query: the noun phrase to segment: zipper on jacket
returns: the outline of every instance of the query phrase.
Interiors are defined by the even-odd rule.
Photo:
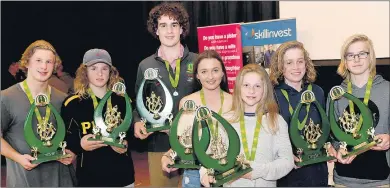
[[[82,152],[81,163],[81,167],[83,167],[83,154]]]

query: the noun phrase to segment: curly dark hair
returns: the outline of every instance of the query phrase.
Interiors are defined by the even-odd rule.
[[[186,10],[182,4],[178,2],[164,2],[154,7],[149,13],[149,17],[147,23],[147,28],[150,34],[151,33],[155,38],[159,38],[156,34],[156,33],[158,26],[158,19],[159,19],[164,15],[168,16],[179,22],[179,24],[183,31],[180,37],[182,39],[184,39],[189,33],[189,29],[190,27],[189,22],[189,18],[188,14]]]

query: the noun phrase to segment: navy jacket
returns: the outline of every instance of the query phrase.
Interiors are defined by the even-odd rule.
[[[327,186],[327,166],[325,161],[321,163],[314,164],[295,169],[294,169],[286,176],[278,180],[277,185],[280,186],[287,187],[292,186],[296,187],[305,186]],[[303,89],[299,92],[290,86],[283,82],[282,81],[279,85],[275,86],[275,97],[279,106],[279,112],[286,122],[290,125],[291,117],[292,116],[289,111],[289,103],[286,99],[281,90],[282,89],[286,90],[288,94],[290,103],[294,110],[300,101],[301,95],[304,91],[306,91],[309,84],[304,84]],[[325,110],[325,101],[324,92],[322,88],[315,84],[312,84],[312,90],[315,96],[316,100],[320,103],[321,107]],[[321,118],[318,110],[316,106],[312,103],[309,110],[309,113],[306,124],[308,123],[311,118],[315,124],[321,123]],[[302,122],[305,117],[307,112],[305,104],[303,105],[300,112],[299,117],[299,121]],[[294,154],[296,153],[296,149],[297,148],[293,147]]]

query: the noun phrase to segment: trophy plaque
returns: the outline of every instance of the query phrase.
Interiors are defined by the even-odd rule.
[[[120,82],[116,82],[113,86],[112,90],[107,92],[101,100],[95,110],[94,115],[94,119],[95,125],[93,129],[94,138],[90,138],[87,140],[102,140],[105,144],[117,147],[124,148],[126,147],[123,142],[127,131],[130,127],[132,120],[132,115],[131,100],[127,94],[125,85]],[[118,107],[116,106],[107,109],[105,113],[103,118],[102,114],[103,110],[105,104],[112,94],[113,92],[120,96],[125,97],[126,107],[126,112],[125,116],[123,120],[121,118],[121,112],[118,112]]]
[[[229,122],[228,122],[217,113],[210,110],[206,107],[199,107],[196,112],[196,117],[193,126],[193,138],[199,138],[199,130],[203,131],[200,139],[193,139],[193,144],[192,144],[194,152],[201,165],[207,168],[208,176],[214,176],[216,181],[212,186],[216,187],[233,180],[237,179],[246,174],[252,171],[248,161],[246,161],[244,155],[239,155],[240,151],[240,140],[238,134]],[[214,126],[208,124],[209,118],[213,118],[223,126],[227,134],[228,146],[224,142],[221,135],[214,136],[215,138],[211,139],[210,134],[210,126]],[[212,153],[211,155],[205,153],[210,145]]]
[[[317,163],[334,159],[335,158],[329,155],[330,142],[326,142],[329,137],[330,133],[330,127],[329,123],[328,118],[325,111],[316,99],[314,94],[311,90],[307,90],[302,93],[300,102],[297,106],[293,114],[289,129],[290,137],[295,147],[297,148],[296,155],[300,162],[296,162],[296,166],[303,166]],[[303,130],[303,135],[301,135],[301,132],[298,127],[299,122],[298,118],[301,108],[304,104],[308,105],[314,103],[319,111],[321,118],[321,127],[319,124],[315,124],[310,117],[308,124],[304,125]]]
[[[187,127],[181,135],[177,135],[180,118],[181,118],[183,114],[195,114],[196,108],[197,108],[195,102],[191,100],[187,100],[183,105],[183,106],[178,113],[174,120],[170,129],[170,134],[169,139],[172,151],[171,155],[171,159],[174,161],[174,165],[168,165],[168,167],[183,168],[199,169],[199,165],[194,154],[192,147],[192,135],[193,125]],[[188,123],[192,124],[192,122],[180,122],[183,123]],[[186,126],[185,124],[180,126]]]
[[[153,68],[148,68],[144,73],[144,77],[138,90],[136,98],[136,103],[137,109],[141,117],[141,120],[144,124],[146,128],[147,132],[152,132],[171,129],[170,128],[172,124],[173,116],[172,112],[173,108],[173,99],[168,89],[164,84],[160,78],[157,70]],[[158,96],[154,91],[149,92],[144,92],[144,88],[147,81],[158,82],[162,88],[164,92],[165,97],[165,101],[162,101],[162,96]],[[144,95],[146,95],[146,99],[144,102]]]
[[[59,113],[49,101],[48,97],[44,94],[38,94],[35,99],[31,106],[24,125],[24,136],[26,141],[30,147],[32,152],[32,157],[36,158],[30,163],[35,164],[56,160],[63,158],[71,157],[71,155],[65,153],[65,149],[67,145],[64,140],[65,136],[65,125],[63,120]],[[38,121],[36,132],[34,132],[32,124],[32,118],[36,112],[40,112],[36,108],[38,106],[46,106],[46,113],[52,112],[55,118],[57,127],[54,126],[52,122],[49,121],[50,118],[43,118],[42,121]],[[35,133],[41,138],[38,139]],[[48,114],[47,117],[50,117],[50,114]],[[50,109],[50,111],[47,110]]]
[[[377,144],[383,141],[380,139],[374,139],[375,135],[375,131],[373,127],[373,118],[371,110],[360,100],[356,97],[344,91],[344,89],[340,86],[336,86],[331,89],[330,94],[331,99],[329,107],[329,117],[330,121],[331,129],[336,138],[340,141],[340,149],[342,149],[343,154],[343,158],[353,155],[358,155],[370,149]],[[335,107],[334,102],[343,97],[353,102],[358,108],[360,112],[360,115],[353,112],[344,111],[336,121],[335,114]],[[361,127],[358,122],[361,117],[362,121]]]

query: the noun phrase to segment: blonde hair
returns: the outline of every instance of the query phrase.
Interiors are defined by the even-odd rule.
[[[256,64],[248,64],[243,67],[237,75],[233,93],[233,102],[231,111],[233,111],[233,115],[231,119],[232,122],[238,122],[240,117],[244,112],[244,107],[245,105],[241,95],[241,88],[243,83],[243,79],[246,74],[251,73],[255,73],[259,75],[263,83],[263,94],[257,106],[256,113],[257,115],[264,114],[268,113],[267,117],[268,121],[268,126],[274,135],[278,130],[277,122],[278,108],[277,104],[275,101],[273,93],[273,87],[267,73],[264,68]]]
[[[74,80],[74,86],[75,94],[80,96],[85,99],[91,96],[89,94],[88,92],[89,84],[89,80],[87,74],[87,66],[83,64],[81,64],[78,68],[76,72],[76,77]],[[107,88],[110,89],[111,89],[116,82],[123,82],[123,78],[120,77],[119,74],[118,70],[113,66],[110,66],[110,75],[109,79],[107,83]]]
[[[62,64],[62,62],[56,51],[52,45],[48,42],[44,40],[38,40],[34,42],[27,47],[22,55],[21,59],[19,60],[20,66],[19,64],[19,69],[20,69],[25,73],[27,73],[27,67],[29,59],[31,58],[37,49],[42,49],[52,51],[55,56],[55,63],[53,73],[57,72],[56,71],[57,66],[60,64]]]
[[[360,34],[357,34],[350,36],[344,43],[341,49],[341,61],[336,72],[344,79],[350,80],[350,73],[347,67],[347,61],[345,56],[350,45],[351,45],[356,42],[362,41],[363,42],[368,46],[369,50],[369,59],[370,61],[369,66],[370,72],[370,76],[373,77],[376,75],[376,57],[373,45],[373,42],[366,35]]]
[[[279,81],[283,81],[284,79],[283,73],[284,65],[284,56],[287,50],[292,49],[299,49],[303,51],[306,69],[306,72],[303,78],[303,83],[313,83],[316,79],[316,71],[313,63],[309,56],[309,54],[302,43],[297,41],[290,41],[285,43],[281,44],[274,54],[271,59],[270,72],[270,78],[272,82],[273,85],[278,85]]]

